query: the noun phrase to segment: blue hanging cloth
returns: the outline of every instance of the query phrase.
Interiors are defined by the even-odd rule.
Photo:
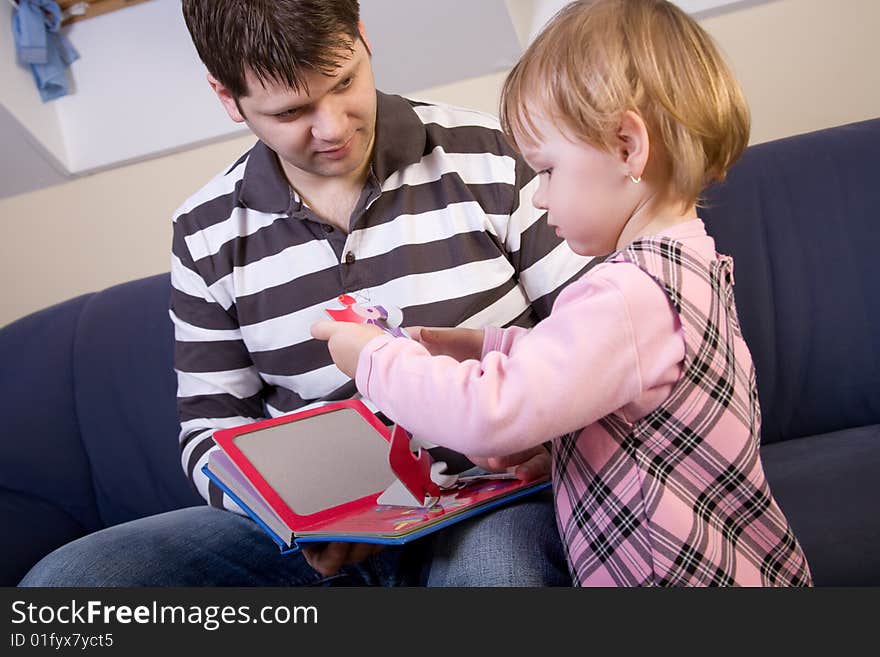
[[[55,0],[19,0],[18,7],[12,14],[12,29],[15,40],[18,60],[21,64],[30,66],[43,103],[68,94],[66,69],[79,55],[68,39],[59,32],[63,13]]]

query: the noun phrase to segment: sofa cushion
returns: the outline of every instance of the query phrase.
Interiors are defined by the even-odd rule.
[[[789,520],[805,552],[817,585],[880,585],[880,512],[877,507],[880,496],[880,424],[780,442],[762,447],[762,459],[772,492]]]
[[[98,509],[105,526],[186,506],[204,503],[188,482],[179,463],[178,448],[178,422],[176,408],[176,379],[173,367],[173,332],[168,310],[170,287],[169,274],[163,274],[111,287],[91,297],[83,310],[74,348],[74,369],[77,411],[83,442],[89,454]]]
[[[753,146],[733,168],[726,182],[711,189],[701,214],[720,251],[732,255],[735,261],[735,294],[743,332],[755,359],[763,418],[763,443],[880,423],[880,259],[873,251],[880,242],[880,185],[875,178],[880,154],[880,118]]]
[[[75,409],[72,367],[72,349],[79,318],[91,295],[84,295],[29,315],[0,329],[0,416],[3,420],[3,438],[0,442],[0,488],[42,501],[90,532],[103,525],[97,512],[92,486],[89,460],[82,442]],[[1,526],[5,528],[17,526],[4,521]]]

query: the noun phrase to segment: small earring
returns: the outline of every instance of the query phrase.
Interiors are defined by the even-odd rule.
[[[642,179],[640,175],[638,178],[637,178],[632,175],[633,174],[628,174],[629,177],[632,182],[636,184],[640,183]]]

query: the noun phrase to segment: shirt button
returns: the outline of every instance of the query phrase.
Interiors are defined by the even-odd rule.
[[[334,231],[334,227],[332,225],[328,224],[323,224],[323,229],[325,233],[331,233]]]
[[[345,255],[345,263],[349,265],[353,264],[354,263],[356,259],[354,253],[350,251],[348,251]]]

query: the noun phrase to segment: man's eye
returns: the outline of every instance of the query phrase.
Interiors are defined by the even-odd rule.
[[[290,119],[295,117],[301,112],[300,108],[294,108],[275,114],[275,118],[282,119]]]
[[[336,89],[345,89],[351,86],[353,82],[354,76],[350,76],[339,82]]]

